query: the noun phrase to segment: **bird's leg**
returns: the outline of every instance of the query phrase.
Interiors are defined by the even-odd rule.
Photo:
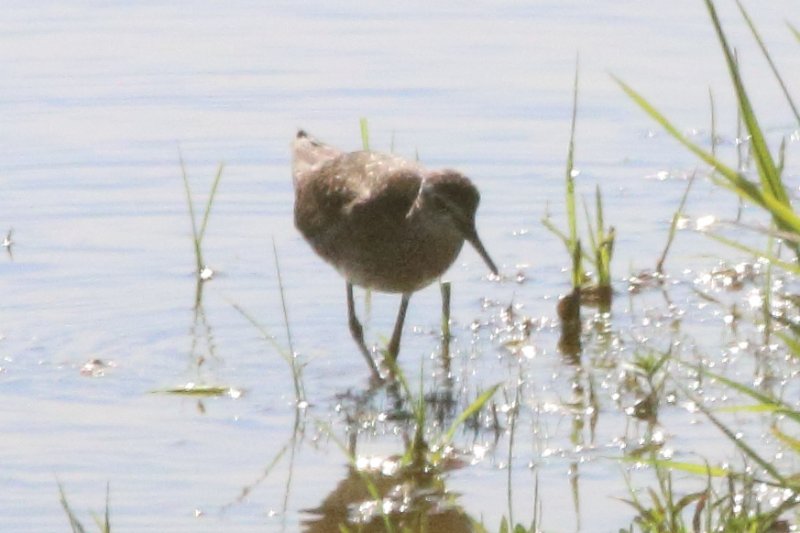
[[[355,306],[353,292],[353,286],[349,281],[346,283],[347,293],[348,319],[351,334],[363,356],[364,356],[372,372],[374,378],[381,379],[380,372],[365,343],[363,333],[363,328],[358,319],[355,312]]]
[[[402,334],[403,326],[407,309],[411,295],[411,293],[403,293],[399,310],[391,340],[388,346],[388,352],[393,361],[396,362],[399,351],[400,342]]]

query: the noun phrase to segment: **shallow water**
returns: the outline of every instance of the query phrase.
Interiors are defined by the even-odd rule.
[[[604,396],[593,442],[564,405],[576,400],[576,382],[612,389],[616,370],[566,364],[558,353],[555,302],[568,289],[567,258],[560,242],[539,223],[548,210],[563,228],[563,181],[576,53],[580,54],[580,100],[577,142],[578,188],[590,200],[596,182],[602,186],[607,220],[617,228],[615,279],[654,265],[694,161],[633,106],[607,75],[611,71],[639,89],[680,125],[707,144],[709,123],[708,87],[713,88],[724,152],[732,158],[735,116],[723,62],[701,2],[678,1],[656,6],[634,2],[475,3],[458,9],[411,3],[382,6],[239,2],[162,7],[159,3],[8,3],[0,17],[0,122],[0,232],[13,227],[13,256],[1,257],[0,419],[4,428],[0,516],[3,531],[53,531],[67,529],[56,486],[60,480],[75,511],[101,511],[108,482],[114,531],[294,531],[346,475],[347,456],[330,436],[345,440],[342,394],[364,392],[369,374],[346,329],[344,282],[315,256],[293,227],[288,143],[298,126],[341,148],[359,148],[358,118],[368,116],[372,146],[466,172],[482,190],[478,229],[505,278],[490,282],[478,254],[467,248],[446,277],[453,282],[454,394],[462,406],[495,382],[509,384],[497,408],[512,401],[516,379],[522,375],[521,412],[512,465],[514,516],[529,521],[536,473],[545,530],[608,531],[628,524],[633,511],[615,498],[627,495],[616,456],[619,437],[641,431]],[[696,341],[695,351],[726,361],[738,335],[719,327],[725,316],[690,302],[692,280],[735,253],[698,234],[681,231],[668,260],[679,308],[688,310],[680,332]],[[507,513],[507,432],[458,433],[458,448],[486,447],[478,464],[451,472],[446,481],[467,513],[494,528]],[[400,362],[416,388],[422,364],[426,391],[444,387],[436,361],[440,318],[438,290],[432,286],[412,298]],[[203,205],[218,163],[226,164],[204,244],[205,260],[218,274],[203,290],[203,317],[196,316],[191,231],[181,178],[179,151],[183,156],[198,207]],[[305,363],[304,384],[310,405],[295,432],[294,394],[288,366],[232,303],[242,307],[286,346],[272,241],[279,257],[295,351]],[[645,337],[671,342],[656,318],[667,307],[657,293],[637,298],[617,297],[611,329],[629,346]],[[790,87],[800,87],[797,48],[783,21],[797,15],[787,0],[763,8],[747,2]],[[717,461],[733,455],[710,425],[676,407],[660,417],[673,448],[708,454]],[[777,140],[794,126],[774,83],[750,83],[761,119]],[[686,208],[691,215],[734,218],[737,204],[730,194],[700,180]],[[738,15],[725,4],[723,15],[751,81],[770,78]],[[526,359],[508,353],[502,311],[512,303],[535,323]],[[386,456],[404,451],[391,423],[379,422],[359,436],[359,454]],[[389,335],[398,298],[374,293],[370,302],[367,337],[374,342]],[[203,398],[152,393],[192,382],[236,388],[243,397]],[[80,370],[95,358],[106,366],[93,378]],[[631,354],[591,341],[599,354]],[[741,373],[747,377],[753,365],[740,357]]]

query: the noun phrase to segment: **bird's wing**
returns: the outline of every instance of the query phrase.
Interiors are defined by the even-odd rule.
[[[417,199],[421,185],[422,179],[418,172],[410,169],[402,168],[385,175],[366,192],[356,198],[346,207],[354,217],[365,217],[370,218],[379,217],[390,220],[402,221],[411,209]]]
[[[364,151],[345,154],[325,162],[313,171],[313,175],[296,183],[295,222],[302,233],[308,237],[322,235],[348,227],[367,227],[384,224],[400,224],[416,201],[422,181],[421,168],[416,164],[392,155]]]
[[[358,192],[347,185],[335,172],[335,160],[321,166],[317,171],[317,175],[296,182],[295,217],[295,224],[307,238],[312,239],[322,234],[329,232],[340,224],[347,206],[359,198]]]

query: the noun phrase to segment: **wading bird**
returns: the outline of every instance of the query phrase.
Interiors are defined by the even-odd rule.
[[[406,312],[411,294],[439,278],[456,259],[465,240],[472,244],[493,274],[498,275],[498,270],[485,249],[476,231],[475,216],[480,197],[477,189],[467,177],[454,170],[428,170],[417,163],[394,155],[371,151],[343,152],[316,139],[300,129],[292,144],[293,159],[292,168],[296,196],[294,209],[295,225],[318,255],[337,269],[346,280],[349,328],[354,339],[376,378],[380,378],[380,372],[364,342],[363,329],[355,313],[353,285],[402,295],[394,330],[387,351],[392,361],[396,361]]]

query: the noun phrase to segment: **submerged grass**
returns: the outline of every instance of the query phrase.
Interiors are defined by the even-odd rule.
[[[230,387],[210,385],[200,385],[191,383],[180,387],[161,389],[153,392],[159,393],[170,394],[182,396],[201,397],[212,397],[229,396],[233,398],[241,397],[242,391]]]

